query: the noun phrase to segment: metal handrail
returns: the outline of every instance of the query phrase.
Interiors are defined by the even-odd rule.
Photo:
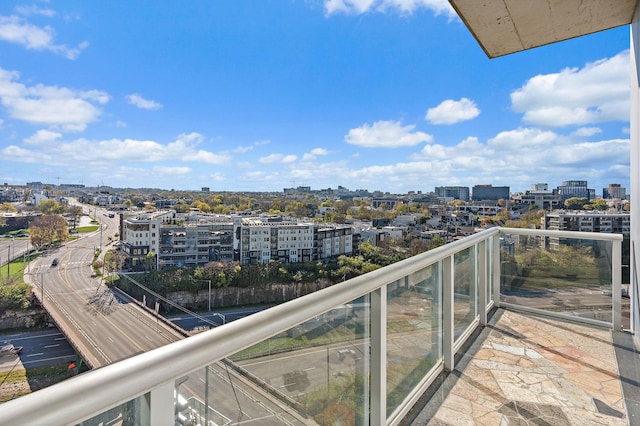
[[[400,279],[501,233],[618,241],[622,239],[621,235],[523,229],[501,228],[495,227],[388,266],[246,317],[188,338],[80,375],[57,384],[0,405],[0,419],[11,422],[11,418],[22,424],[74,424],[170,383],[183,376],[220,360],[275,335]]]

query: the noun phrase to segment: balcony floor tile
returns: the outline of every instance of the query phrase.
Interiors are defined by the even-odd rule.
[[[630,421],[623,393],[622,380],[635,393],[639,391],[637,379],[620,378],[612,331],[500,309],[474,344],[462,357],[455,370],[441,384],[442,391],[436,391],[420,414],[410,424],[415,425],[518,425],[522,424],[573,425],[606,424],[611,425],[629,425]]]

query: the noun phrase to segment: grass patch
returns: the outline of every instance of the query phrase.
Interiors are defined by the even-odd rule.
[[[88,226],[84,226],[75,228],[79,233],[87,233],[96,231],[99,229],[99,225],[92,225]]]
[[[57,364],[59,365],[37,367],[26,369],[7,371],[0,372],[0,403],[22,396],[62,381],[68,378],[67,368],[67,364]]]

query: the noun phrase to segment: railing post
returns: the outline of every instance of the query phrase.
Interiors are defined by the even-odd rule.
[[[500,295],[502,279],[502,274],[500,252],[500,235],[504,235],[501,232],[492,238],[493,242],[491,247],[493,254],[493,273],[491,282],[493,299],[494,303],[496,307],[500,307]]]
[[[477,248],[477,260],[478,288],[479,296],[478,300],[479,306],[479,321],[480,325],[485,326],[487,323],[487,268],[487,241],[485,240],[478,243]]]
[[[174,382],[170,382],[152,390],[151,390],[149,399],[145,398],[148,402],[149,406],[149,423],[143,422],[140,424],[147,424],[151,426],[171,426],[175,425],[175,402],[174,400],[175,386]]]
[[[613,316],[612,321],[613,330],[618,331],[622,331],[621,297],[621,272],[622,262],[621,264],[622,256],[622,241],[612,241],[612,266],[612,312]]]
[[[387,314],[387,287],[384,286],[371,293],[371,345],[370,349],[371,355],[371,413],[370,424],[375,425],[381,425],[386,424],[386,363],[386,342],[387,338],[386,334],[387,330],[386,326]]]
[[[453,283],[454,277],[454,256],[452,255],[443,260],[443,287],[442,302],[443,324],[443,352],[444,368],[449,371],[452,371],[454,367],[454,295],[454,287]]]

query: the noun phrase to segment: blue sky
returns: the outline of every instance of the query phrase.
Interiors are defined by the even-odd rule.
[[[188,2],[119,0],[101,1],[1,1],[0,6],[0,183],[23,184],[30,181],[188,190],[209,186],[212,191],[280,191],[285,187],[307,185],[315,189],[341,186],[393,192],[433,191],[435,186],[491,184],[521,191],[540,181],[556,187],[564,180],[586,180],[598,193],[611,182],[629,187],[629,27],[624,27],[495,59],[488,59],[446,0],[193,0]]]

